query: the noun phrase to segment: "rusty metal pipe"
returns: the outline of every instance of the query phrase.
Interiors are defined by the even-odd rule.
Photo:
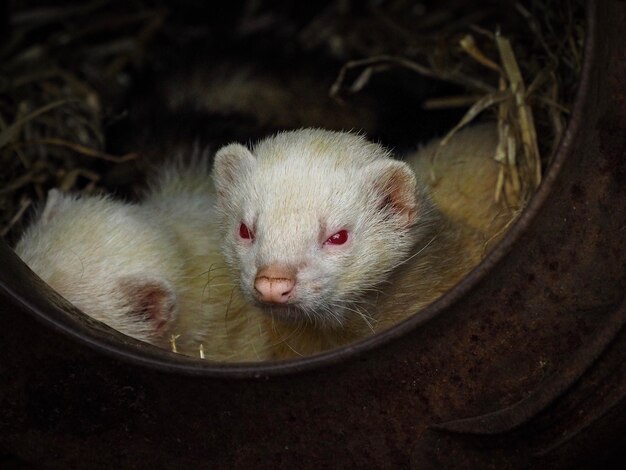
[[[528,208],[495,250],[466,279],[422,313],[385,332],[336,351],[288,362],[230,365],[214,364],[168,353],[110,331],[78,314],[40,282],[4,243],[0,243],[0,411],[0,449],[38,467],[63,468],[304,468],[332,467],[371,468],[545,468],[588,468],[620,462],[626,443],[626,243],[626,62],[625,57],[626,1],[602,0],[587,2],[588,33],[583,72],[572,116],[556,157]]]

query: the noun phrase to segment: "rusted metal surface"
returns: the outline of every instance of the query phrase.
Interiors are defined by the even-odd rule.
[[[297,361],[260,365],[221,366],[169,354],[99,329],[89,329],[84,318],[66,314],[67,306],[51,297],[5,245],[0,245],[0,358],[0,450],[41,467],[60,468],[363,468],[611,468],[624,468],[626,442],[626,243],[626,61],[625,56],[626,2],[606,0],[588,3],[589,33],[582,83],[567,134],[541,188],[522,218],[485,262],[450,293],[419,315],[391,330],[344,349]]]

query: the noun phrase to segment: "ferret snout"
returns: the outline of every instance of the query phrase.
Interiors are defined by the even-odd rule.
[[[255,278],[254,287],[258,295],[259,300],[266,303],[280,304],[285,303],[290,299],[295,283],[295,272],[292,268],[276,265],[271,265],[261,269]]]

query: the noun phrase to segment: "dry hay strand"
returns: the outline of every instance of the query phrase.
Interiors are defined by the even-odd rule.
[[[0,235],[12,241],[24,223],[23,219],[31,207],[44,201],[48,190],[54,187],[67,191],[73,190],[88,193],[106,190],[101,184],[101,176],[108,166],[137,158],[135,154],[116,156],[105,152],[104,121],[111,120],[111,109],[105,103],[122,88],[125,69],[132,63],[140,60],[143,49],[158,29],[165,15],[163,11],[132,11],[119,7],[123,2],[105,2],[98,0],[89,3],[51,7],[22,8],[9,16],[11,34],[0,48],[0,200]]]
[[[180,335],[171,335],[170,338],[170,348],[171,352],[178,353],[177,344],[176,342]]]
[[[177,340],[180,336],[179,334],[172,334],[170,337],[169,341],[170,345],[170,351],[177,354],[184,354],[178,351]],[[202,343],[200,343],[198,347],[198,358],[203,360],[206,359],[205,353],[204,351],[204,347]]]
[[[461,91],[457,96],[434,97],[422,105],[429,109],[468,107],[464,117],[451,133],[489,112],[497,120],[500,144],[494,157],[502,167],[494,198],[513,207],[523,207],[540,182],[542,173],[558,147],[581,66],[583,37],[582,1],[532,0],[515,4],[516,16],[493,5],[477,7],[474,1],[450,0],[417,3],[409,0],[354,2],[346,0],[331,2],[301,28],[269,3],[248,0],[238,25],[239,35],[262,34],[276,39],[276,47],[298,47],[303,51],[320,50],[345,62],[330,93],[337,98],[364,89],[373,75],[399,66],[418,74],[457,85]],[[117,156],[105,152],[104,124],[116,118],[116,108],[110,104],[122,94],[129,79],[127,69],[145,60],[145,51],[164,23],[168,12],[158,7],[148,7],[116,0],[105,2],[98,0],[89,3],[42,8],[25,8],[10,15],[11,34],[0,48],[0,233],[10,238],[19,232],[22,218],[32,206],[44,200],[47,190],[53,187],[90,192],[104,190],[102,176],[109,167],[136,157],[132,154]],[[288,25],[280,29],[280,38],[273,31],[280,25]]]
[[[372,52],[377,54],[347,61],[339,72],[329,94],[340,100],[343,93],[356,93],[365,87],[373,75],[394,68],[403,68],[424,76],[455,84],[466,90],[463,95],[439,97],[424,102],[425,109],[469,107],[464,116],[440,141],[443,147],[454,134],[486,112],[491,112],[497,121],[499,143],[493,157],[500,165],[500,172],[494,192],[494,199],[505,204],[519,214],[541,182],[543,170],[551,160],[560,142],[580,71],[584,38],[582,2],[533,1],[515,4],[519,26],[513,27],[496,26],[493,32],[476,22],[476,18],[487,19],[491,13],[487,11],[457,15],[464,2],[451,0],[429,12],[414,24],[414,33],[406,27],[407,10],[402,14],[381,13],[380,8],[373,8],[368,18],[369,31],[392,29],[403,31],[404,43],[386,42],[387,50],[379,43],[374,47],[367,46],[370,42],[363,40],[359,27],[345,33],[329,24],[328,12],[324,18],[324,29],[320,30],[321,19],[313,22],[312,29],[327,36],[330,45],[340,49],[342,54]],[[503,32],[509,30],[517,39],[516,43]],[[447,13],[442,10],[446,4],[452,5]],[[376,17],[383,26],[375,28]],[[531,78],[529,86],[524,77]]]

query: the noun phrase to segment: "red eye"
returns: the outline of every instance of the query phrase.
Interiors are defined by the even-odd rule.
[[[340,230],[340,231],[331,236],[327,239],[325,243],[328,244],[337,245],[341,245],[346,243],[348,239],[348,231],[346,230]]]
[[[239,236],[243,239],[249,240],[253,240],[254,239],[254,235],[252,231],[242,222],[240,225],[239,230]]]

